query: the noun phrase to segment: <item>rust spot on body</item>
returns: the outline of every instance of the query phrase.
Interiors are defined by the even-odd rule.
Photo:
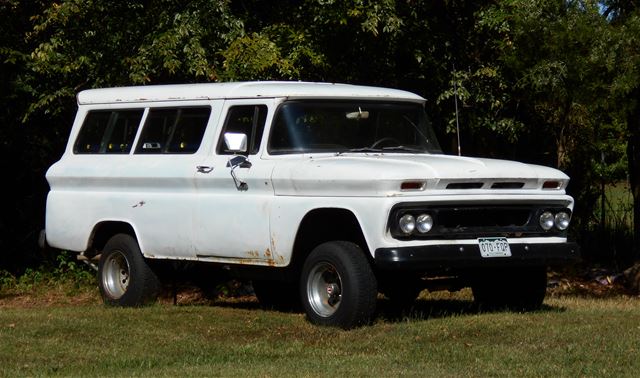
[[[254,250],[246,252],[246,254],[252,258],[259,258],[259,252],[257,251],[252,251]]]

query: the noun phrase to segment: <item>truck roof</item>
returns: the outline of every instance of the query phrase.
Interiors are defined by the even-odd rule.
[[[119,87],[86,90],[78,93],[77,98],[78,105],[151,102],[164,101],[184,101],[218,99],[273,98],[279,97],[294,98],[334,98],[338,99],[357,98],[377,100],[398,100],[420,102],[425,102],[424,98],[413,93],[401,90],[377,87],[344,84],[284,81],[258,81],[254,82],[239,82],[163,85]]]

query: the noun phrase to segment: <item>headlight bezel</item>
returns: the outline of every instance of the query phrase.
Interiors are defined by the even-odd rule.
[[[551,208],[549,209],[544,209],[539,215],[538,219],[538,223],[541,229],[546,233],[554,231],[565,232],[567,231],[571,223],[572,211],[568,208]],[[543,217],[547,218],[544,223],[548,223],[550,225],[546,227],[543,224]]]
[[[428,210],[416,209],[403,209],[396,212],[394,216],[392,216],[390,226],[391,232],[394,237],[404,239],[419,238],[428,235],[435,227],[436,222],[434,214]],[[427,226],[428,230],[424,230],[424,225],[427,225],[429,219],[431,222],[430,227]],[[422,228],[424,231],[419,230]]]
[[[413,233],[416,225],[414,216],[408,213],[401,216],[398,221],[398,227],[404,234],[409,235]]]
[[[545,211],[540,214],[538,223],[539,223],[540,228],[545,231],[549,231],[553,229],[555,225],[555,216],[552,212],[548,211]]]
[[[523,204],[513,203],[497,204],[493,203],[445,204],[438,204],[418,202],[397,203],[390,210],[387,226],[389,234],[393,239],[406,241],[415,240],[437,240],[474,239],[486,237],[505,237],[512,238],[535,237],[567,237],[572,212],[569,207],[553,204],[528,203]],[[541,227],[539,219],[544,212],[551,212],[554,219],[554,224],[550,229],[546,230]],[[413,226],[409,233],[402,231],[399,225],[400,218],[408,214],[413,217],[412,222]],[[424,214],[430,216],[433,222],[431,228],[426,232],[419,232],[426,229],[418,226],[418,218]],[[555,216],[559,213],[566,213],[569,220],[569,225],[564,229],[556,227]],[[482,217],[478,224],[469,222],[469,218]],[[460,215],[462,219],[453,219]]]
[[[416,226],[416,230],[421,234],[426,234],[433,229],[435,223],[434,222],[433,216],[428,213],[422,213],[417,217],[415,218]]]

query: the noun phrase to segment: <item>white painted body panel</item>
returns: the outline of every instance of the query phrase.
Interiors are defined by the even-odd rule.
[[[360,98],[425,102],[422,97],[406,91],[384,88],[328,83],[288,82],[271,81],[273,82],[252,82],[197,84],[159,85],[99,89],[82,91],[78,95],[78,101],[79,105],[166,102],[192,101],[203,100],[228,99],[300,98],[322,98],[343,99]]]
[[[131,162],[126,155],[113,158],[111,168],[102,165],[100,175],[83,175],[87,168],[101,166],[95,160],[99,160],[100,156],[86,156],[71,163],[63,165],[64,169],[54,166],[50,172],[56,178],[49,181],[52,189],[48,196],[46,226],[48,243],[54,247],[78,251],[86,250],[94,227],[99,223],[105,221],[121,221],[130,224],[140,237],[139,241],[142,249],[149,252],[148,256],[174,256],[184,258],[193,257],[195,253],[191,241],[192,218],[191,213],[196,204],[195,188],[191,179],[193,172],[189,167],[196,164],[185,159],[157,159],[151,164],[147,156],[141,156],[139,161]],[[149,166],[145,167],[139,162],[149,162]]]
[[[289,265],[297,231],[301,221],[311,210],[322,208],[348,209],[358,220],[370,252],[380,248],[437,244],[474,244],[478,240],[423,240],[401,241],[391,237],[387,224],[391,208],[398,203],[415,202],[431,204],[512,204],[555,203],[573,209],[573,199],[565,194],[568,177],[556,169],[508,161],[439,155],[363,153],[270,156],[266,151],[270,123],[278,104],[290,98],[352,98],[420,102],[425,100],[409,92],[368,87],[311,83],[240,83],[118,88],[80,92],[78,98],[79,108],[66,151],[60,160],[49,169],[47,176],[51,189],[47,199],[46,232],[48,243],[54,247],[80,252],[88,249],[95,226],[104,221],[119,221],[132,225],[144,256],[149,258],[178,259],[276,266]],[[95,109],[177,106],[211,105],[212,113],[200,149],[192,155],[82,155],[74,154],[72,146],[87,111]],[[230,156],[215,153],[226,111],[232,104],[266,104],[269,109],[259,155],[250,155],[251,167],[236,169],[237,177],[248,184],[248,191],[237,191],[226,164]],[[486,184],[482,189],[446,190],[447,183],[482,181]],[[559,243],[567,240],[558,237],[509,239],[510,243]],[[523,189],[491,190],[490,184],[507,180],[524,182]],[[400,191],[400,185],[406,180],[421,180],[427,184],[421,191]],[[563,184],[559,190],[542,190],[542,182],[553,179]],[[198,165],[214,168],[210,173],[197,172]]]
[[[231,168],[227,164],[232,155],[217,155],[212,153],[202,156],[200,165],[214,168],[210,173],[196,173],[195,182],[198,192],[198,204],[194,213],[193,240],[198,258],[213,261],[220,259],[242,259],[242,263],[273,264],[273,260],[284,261],[283,256],[275,256],[271,248],[269,215],[274,197],[271,176],[275,161],[261,159],[255,155],[250,156],[251,168],[239,168],[235,171],[238,178],[247,183],[249,189],[245,191],[238,191],[230,175]],[[227,100],[224,105],[223,114],[232,106],[243,105],[267,105],[270,110],[265,123],[270,124],[276,102],[272,99],[253,99],[251,100]]]
[[[466,189],[457,191],[445,188],[447,183],[483,181],[489,186],[494,182],[513,181],[525,181],[525,187],[516,191],[520,194],[528,193],[532,194],[539,193],[544,180],[554,179],[568,183],[568,177],[558,170],[511,161],[425,154],[359,154],[302,156],[298,155],[296,159],[284,159],[277,164],[273,177],[276,195],[311,196],[403,196],[414,194],[400,191],[400,183],[410,180],[427,180],[425,190],[430,195],[445,194],[452,195],[473,193]],[[501,194],[508,193],[502,189]]]
[[[435,195],[431,196],[426,196],[399,197],[357,197],[319,197],[310,201],[309,197],[295,196],[278,196],[273,206],[273,211],[271,215],[271,228],[274,253],[285,256],[285,262],[289,263],[290,252],[293,247],[297,230],[289,227],[293,224],[299,224],[301,219],[310,211],[317,208],[339,208],[351,211],[357,219],[361,227],[368,246],[372,254],[377,248],[385,248],[448,244],[477,244],[477,239],[461,240],[415,240],[403,241],[392,238],[387,229],[387,224],[391,208],[396,204],[408,202],[417,202],[433,204],[474,204],[478,203],[507,204],[540,203],[550,203],[550,197],[545,195],[527,196],[525,201],[521,195],[507,195],[497,199],[495,195],[465,195],[454,199],[450,196]],[[537,243],[554,243],[565,242],[566,238],[554,237],[518,238],[509,239],[510,243],[516,244]],[[564,195],[555,196],[551,201],[573,209],[573,201],[571,197]]]

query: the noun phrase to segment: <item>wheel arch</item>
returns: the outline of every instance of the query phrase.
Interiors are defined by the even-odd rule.
[[[134,239],[138,240],[135,230],[131,224],[125,221],[113,220],[105,220],[97,223],[94,227],[90,235],[88,246],[88,250],[93,252],[95,254],[102,250],[110,238],[115,235],[121,233],[131,235]]]
[[[329,208],[318,208],[308,211],[302,219],[299,226],[294,239],[292,255],[291,266],[299,271],[306,258],[315,247],[325,242],[338,240],[351,242],[359,246],[363,251],[369,262],[373,263],[369,247],[360,223],[354,212],[348,209],[335,207]]]

